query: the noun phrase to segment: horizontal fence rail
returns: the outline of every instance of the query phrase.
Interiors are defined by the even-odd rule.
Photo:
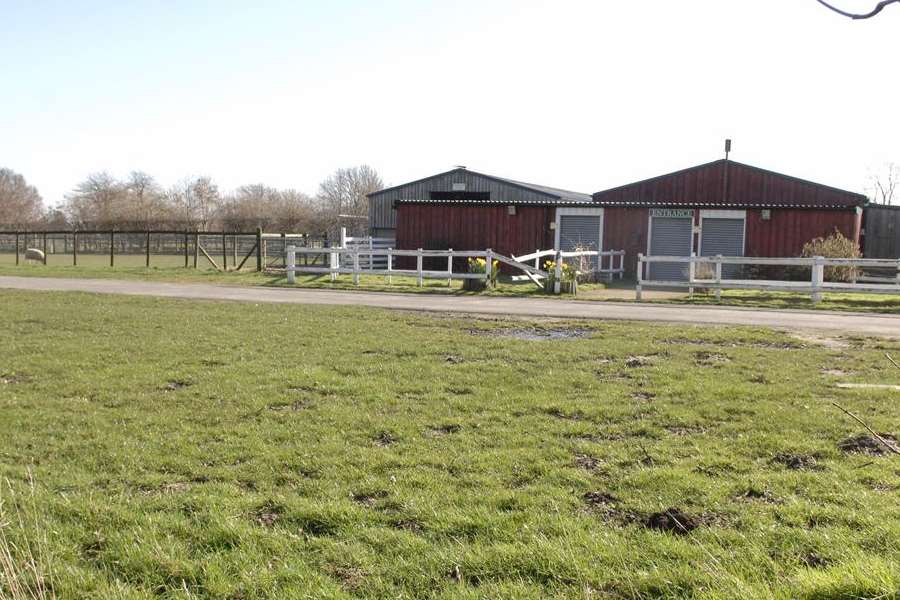
[[[493,278],[492,266],[495,261],[520,270],[537,286],[543,288],[542,280],[553,275],[555,294],[560,292],[561,268],[563,257],[599,256],[624,257],[624,251],[613,251],[604,253],[587,251],[579,252],[541,251],[540,256],[555,256],[556,271],[552,274],[540,268],[537,256],[533,265],[514,257],[505,256],[490,249],[469,251],[416,249],[408,250],[389,248],[380,249],[373,245],[350,245],[340,248],[310,249],[288,245],[286,274],[288,283],[295,284],[297,273],[329,275],[334,282],[339,274],[352,274],[354,284],[359,284],[359,276],[363,274],[385,276],[390,284],[392,276],[408,276],[417,278],[417,285],[421,287],[426,278],[447,280],[448,285],[454,280],[484,280],[489,283]],[[484,272],[454,271],[454,259],[484,258],[486,266]],[[326,254],[327,258],[326,265],[298,265],[298,256]],[[446,269],[425,269],[424,264],[425,259],[446,259]],[[398,267],[395,258],[415,258],[415,268]],[[614,274],[624,270],[621,261],[618,267],[610,267],[609,271]],[[376,266],[379,258],[383,263],[383,268]]]
[[[695,288],[712,289],[719,301],[722,289],[744,289],[768,291],[786,291],[809,294],[814,303],[820,302],[824,292],[900,294],[900,259],[830,258],[820,256],[797,258],[765,257],[695,256],[646,256],[639,253],[636,276],[636,300],[642,300],[642,289],[647,287],[686,288],[692,293]],[[768,266],[810,268],[809,280],[760,280],[723,277],[723,265]],[[686,277],[682,280],[651,279],[645,276],[645,267],[655,263],[686,264]],[[825,281],[825,267],[836,267],[850,269],[848,276],[852,281]],[[896,277],[887,278],[869,277],[862,274],[869,269],[890,269],[896,271]],[[700,265],[709,267],[708,274],[697,272]]]

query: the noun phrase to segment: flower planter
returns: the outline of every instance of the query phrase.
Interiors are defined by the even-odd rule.
[[[577,293],[578,281],[562,281],[560,284],[560,294],[569,294],[576,295]],[[551,294],[555,293],[554,286],[554,282],[552,278],[547,278],[544,287],[545,292]]]

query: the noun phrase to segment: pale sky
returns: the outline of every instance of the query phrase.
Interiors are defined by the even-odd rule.
[[[871,21],[852,21],[829,12],[813,0],[560,0],[352,1],[160,2],[0,0],[0,165],[22,172],[52,206],[89,173],[104,170],[121,177],[131,170],[145,170],[167,186],[189,175],[210,174],[224,191],[254,181],[314,193],[320,180],[338,167],[369,163],[392,185],[464,165],[472,169],[531,182],[590,192],[720,158],[724,137],[734,138],[733,159],[851,190],[866,191],[868,175],[887,162],[900,162],[900,116],[897,112],[900,26],[900,6],[891,6]],[[876,0],[832,0],[843,8],[868,10]]]

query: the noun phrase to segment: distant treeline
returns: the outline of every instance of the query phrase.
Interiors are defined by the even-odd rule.
[[[67,195],[62,206],[47,210],[37,189],[27,183],[23,176],[9,169],[0,168],[0,230],[27,229],[146,229],[251,231],[259,227],[269,231],[316,233],[333,232],[341,225],[360,235],[367,229],[367,194],[383,188],[381,177],[373,168],[365,165],[338,170],[322,182],[315,197],[293,189],[278,189],[262,184],[248,184],[224,194],[208,175],[188,178],[169,188],[163,188],[147,173],[135,170],[122,180],[104,172],[91,174]]]

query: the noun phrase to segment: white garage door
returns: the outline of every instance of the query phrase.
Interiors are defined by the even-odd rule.
[[[560,250],[564,251],[587,250],[596,251],[600,250],[600,229],[602,224],[600,215],[560,215]],[[590,260],[596,270],[597,260],[595,256]]]
[[[693,244],[693,210],[677,210],[658,209],[651,211],[650,226],[650,256],[691,256]],[[672,262],[674,263],[650,263],[649,268],[648,279],[667,281],[682,281],[688,279],[688,263]]]
[[[701,224],[701,256],[708,256],[720,255],[725,256],[744,256],[744,218],[709,218],[703,217]],[[722,274],[724,278],[735,278],[739,276],[741,269],[741,265],[723,265]]]

